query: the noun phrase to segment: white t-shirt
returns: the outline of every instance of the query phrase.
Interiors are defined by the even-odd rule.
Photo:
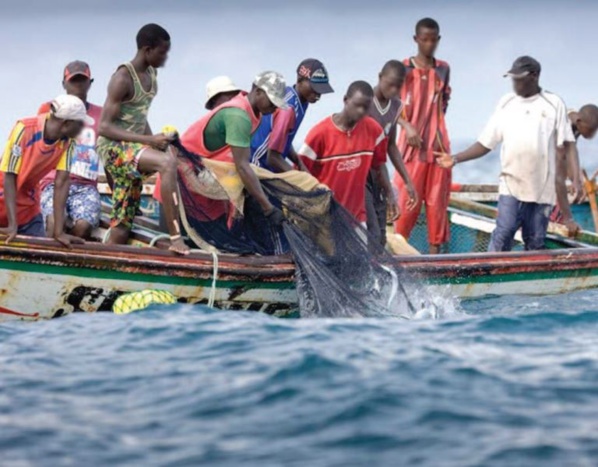
[[[501,142],[501,171],[499,187],[499,194],[512,196],[520,201],[554,205],[556,201],[555,177],[556,171],[556,147],[563,147],[565,141],[570,142],[575,141],[568,118],[565,104],[557,95],[542,90],[539,94],[525,99],[511,92],[501,99],[493,115],[477,141],[488,149],[493,149]]]

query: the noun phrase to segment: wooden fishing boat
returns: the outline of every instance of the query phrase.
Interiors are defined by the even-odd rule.
[[[21,237],[9,245],[0,244],[0,317],[23,319],[52,318],[74,312],[110,311],[116,298],[125,293],[147,289],[159,289],[171,292],[182,302],[208,304],[223,309],[260,311],[280,316],[296,313],[298,305],[294,282],[294,266],[290,257],[243,257],[227,254],[214,255],[203,252],[194,252],[188,257],[179,257],[163,249],[147,247],[148,243],[159,238],[157,233],[148,227],[138,226],[133,233],[133,245],[116,247],[93,243],[65,249],[51,239],[26,239]],[[484,253],[493,223],[494,208],[479,203],[453,199],[450,210],[453,252],[437,256],[401,256],[405,270],[417,276],[423,287],[449,288],[448,293],[465,299],[494,295],[528,294],[533,295],[559,294],[598,286],[598,248],[598,236],[585,232],[575,241],[552,234],[549,239],[550,250],[538,252]],[[158,240],[157,247],[166,246]]]
[[[498,185],[492,184],[453,184],[452,189],[452,198],[456,200],[469,201],[477,202],[495,206],[498,200]],[[596,231],[596,226],[594,221],[590,204],[586,197],[582,202],[571,206],[573,217],[583,230],[592,231]],[[597,190],[596,181],[593,180],[588,182],[592,188],[594,194]]]

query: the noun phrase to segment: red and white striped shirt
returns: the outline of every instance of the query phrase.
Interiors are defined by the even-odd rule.
[[[421,148],[416,148],[407,144],[405,132],[401,132],[399,139],[398,146],[405,160],[409,161],[416,157],[423,162],[431,163],[435,161],[434,152],[450,153],[450,142],[446,125],[445,116],[451,91],[449,83],[450,68],[447,62],[436,60],[433,68],[418,68],[413,59],[405,59],[403,63],[407,68],[406,79],[401,94],[401,99],[404,105],[403,118],[416,128],[422,140]]]

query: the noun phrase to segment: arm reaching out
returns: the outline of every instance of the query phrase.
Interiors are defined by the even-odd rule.
[[[260,205],[265,215],[270,214],[274,207],[270,202],[263,190],[258,178],[252,169],[250,163],[250,148],[231,146],[234,162],[238,173],[247,191]]]
[[[488,154],[491,150],[480,143],[476,142],[466,150],[453,156],[449,154],[443,153],[435,152],[437,164],[445,169],[449,169],[455,166],[456,164],[480,158]]]

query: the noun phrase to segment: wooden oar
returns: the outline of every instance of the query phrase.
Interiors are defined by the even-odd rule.
[[[595,228],[595,231],[598,232],[598,204],[596,198],[596,190],[594,180],[595,180],[595,176],[591,179],[589,178],[585,169],[582,172],[584,180],[584,186],[590,205]]]

